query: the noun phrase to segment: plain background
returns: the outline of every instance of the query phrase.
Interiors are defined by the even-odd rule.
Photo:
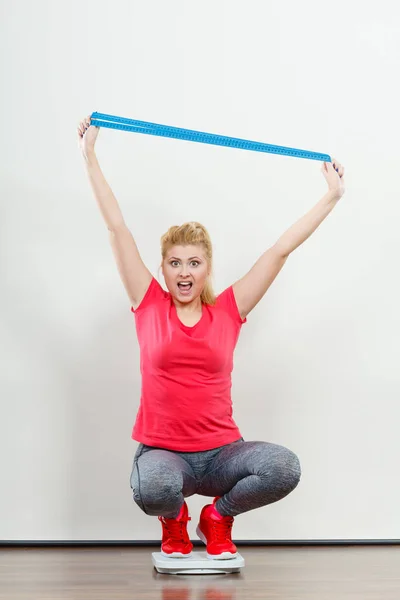
[[[399,422],[400,377],[399,372],[399,100],[400,18],[398,2],[294,2],[183,0],[33,2],[2,2],[1,35],[1,293],[0,540],[149,540],[161,538],[158,519],[144,515],[132,500],[129,480],[136,443],[130,437],[140,398],[139,355],[133,316],[114,263],[105,227],[95,204],[77,144],[77,122],[94,111],[327,153],[346,165],[346,194],[316,232],[290,256],[282,272],[244,325],[236,351],[233,385],[234,416],[246,440],[269,440],[290,447],[301,459],[303,474],[299,487],[283,501],[236,518],[234,539],[400,539]],[[324,195],[327,187],[318,162],[101,129],[96,148],[101,167],[119,202],[147,266],[156,277],[160,260],[160,237],[171,225],[197,219],[209,229],[215,248],[215,288],[218,293],[249,270],[259,256]],[[207,498],[190,497],[192,539],[200,510]]]

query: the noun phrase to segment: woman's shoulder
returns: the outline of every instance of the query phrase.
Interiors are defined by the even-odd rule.
[[[234,321],[241,324],[245,323],[247,319],[242,319],[236,301],[233,289],[233,285],[229,285],[220,293],[216,297],[216,301],[214,307],[216,309],[222,310],[227,313],[232,317]]]
[[[132,306],[131,311],[136,314],[149,306],[163,303],[166,300],[170,300],[170,293],[165,291],[160,284],[157,279],[153,276],[144,296],[142,300],[135,310]]]

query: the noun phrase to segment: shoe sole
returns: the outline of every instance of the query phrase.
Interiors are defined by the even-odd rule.
[[[224,552],[218,555],[212,555],[207,552],[206,554],[208,559],[211,560],[227,560],[235,558],[237,558],[238,554],[236,553]],[[196,532],[198,536],[205,545],[207,545],[207,541],[204,535],[198,526],[196,529]]]
[[[192,553],[193,552],[190,552],[187,554],[176,552],[170,554],[166,553],[162,550],[161,549],[161,553],[164,557],[169,558],[186,558],[191,557]]]

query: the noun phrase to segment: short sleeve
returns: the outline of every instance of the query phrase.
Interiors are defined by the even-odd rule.
[[[162,302],[165,298],[167,294],[163,289],[157,280],[153,277],[145,294],[142,300],[135,310],[131,305],[131,311],[135,314],[142,310],[148,306]]]
[[[230,286],[218,295],[216,305],[228,313],[234,320],[236,323],[243,324],[247,322],[247,318],[242,318],[239,311],[234,294],[233,287],[234,286]]]

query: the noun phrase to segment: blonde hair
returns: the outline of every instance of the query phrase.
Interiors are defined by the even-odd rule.
[[[187,245],[200,245],[204,252],[209,268],[210,274],[207,279],[200,297],[202,303],[212,305],[216,303],[216,298],[211,281],[212,275],[212,258],[213,258],[211,238],[206,228],[198,222],[188,222],[178,226],[172,226],[161,238],[161,249],[162,259],[164,260],[169,249],[176,245],[186,246]]]

